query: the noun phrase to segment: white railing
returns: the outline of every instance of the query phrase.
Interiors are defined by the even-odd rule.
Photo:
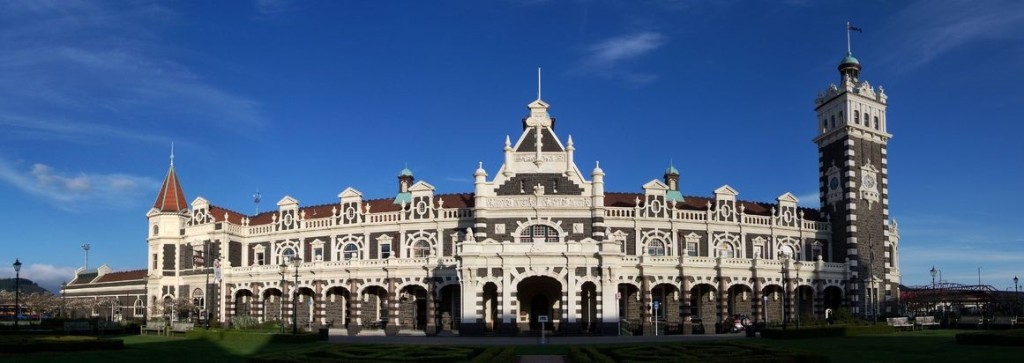
[[[335,218],[333,216],[331,217],[312,219],[308,219],[303,221],[303,228],[308,229],[316,229],[329,228],[334,226],[334,222]]]
[[[401,218],[401,212],[386,212],[382,213],[373,213],[366,215],[366,223],[372,224],[383,223],[391,223],[399,221]]]
[[[830,230],[830,223],[824,222],[801,220],[799,225],[784,226],[775,222],[775,218],[768,216],[744,214],[740,224],[763,227],[772,227],[783,229],[795,230],[799,229],[817,231],[826,231]],[[708,211],[692,210],[673,210],[668,219],[688,222],[705,223],[709,222],[708,215]],[[604,212],[605,218],[621,219],[626,218],[639,218],[634,207],[605,207]],[[728,222],[710,221],[716,224],[725,224],[736,225],[736,222]],[[649,219],[664,219],[655,217]]]

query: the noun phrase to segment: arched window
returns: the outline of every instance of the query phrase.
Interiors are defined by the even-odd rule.
[[[854,113],[854,120],[855,124],[860,124],[860,114],[858,110],[855,110]]]
[[[159,226],[157,225],[153,225],[152,231],[152,235],[154,236],[158,236],[159,234]]]
[[[794,251],[792,247],[788,245],[784,245],[779,248],[779,259],[785,259],[794,257]]]
[[[537,224],[524,228],[521,233],[520,236],[522,242],[559,242],[559,235],[557,230],[552,227],[545,225]]]
[[[413,243],[412,248],[412,257],[427,257],[431,255],[431,250],[430,246],[428,242],[424,240],[420,240]]]
[[[875,129],[879,129],[879,121],[877,116],[874,116],[873,121],[873,126]]]
[[[343,252],[343,256],[344,260],[359,259],[358,246],[353,243],[349,243],[344,246]]]
[[[140,317],[144,315],[145,315],[145,307],[144,303],[142,299],[137,299],[134,304],[134,314],[132,314],[136,317]]]
[[[647,254],[650,256],[666,256],[666,251],[664,242],[659,239],[653,239],[648,242],[647,247]]]
[[[282,258],[281,263],[289,263],[292,259],[292,258],[296,257],[296,253],[294,249],[290,247],[283,248],[281,254]]]
[[[735,251],[732,245],[726,243],[721,246],[720,251],[720,256],[724,258],[735,258]]]

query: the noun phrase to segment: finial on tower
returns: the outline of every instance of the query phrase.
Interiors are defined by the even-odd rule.
[[[537,89],[538,93],[537,100],[541,100],[541,87],[542,83],[541,72],[541,67],[538,66],[537,73],[537,84],[538,82]]]
[[[173,167],[174,163],[174,142],[172,141],[171,145],[170,162],[170,166]]]

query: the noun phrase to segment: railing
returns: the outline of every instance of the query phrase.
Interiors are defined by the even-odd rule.
[[[366,222],[371,224],[380,223],[391,223],[399,221],[401,217],[401,212],[387,212],[383,213],[373,213],[366,215]]]
[[[334,222],[335,218],[333,217],[320,218],[316,219],[307,219],[303,221],[303,229],[316,229],[329,228],[334,226]]]
[[[805,220],[801,220],[799,225],[790,225],[788,226],[777,223],[772,216],[768,216],[745,214],[742,216],[741,223],[731,222],[709,221],[707,211],[691,210],[673,210],[668,219],[687,222],[723,224],[734,225],[738,224],[765,227],[772,227],[793,230],[799,229],[815,231],[827,231],[831,228],[829,223],[823,222]],[[605,218],[623,219],[626,218],[644,218],[637,216],[636,208],[632,207],[605,207],[604,212]],[[653,217],[652,219],[663,219],[661,218]]]

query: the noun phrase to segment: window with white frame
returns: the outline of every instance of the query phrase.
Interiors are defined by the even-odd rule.
[[[522,229],[520,236],[520,240],[523,242],[559,242],[559,234],[557,230],[550,226],[540,224],[536,224]]]
[[[687,242],[686,244],[687,252],[687,256],[698,256],[698,246],[697,242]]]
[[[137,299],[134,304],[134,312],[133,316],[138,317],[145,315],[145,305],[143,300],[141,299]]]
[[[286,247],[281,250],[281,263],[289,263],[295,256],[296,258],[296,252],[294,248],[290,247]]]
[[[735,251],[734,247],[730,244],[723,244],[720,248],[720,256],[724,258],[735,258]]]
[[[255,265],[265,265],[266,263],[265,256],[265,252],[256,252],[255,255]]]
[[[778,258],[780,259],[784,259],[791,258],[795,257],[793,248],[789,245],[782,245],[779,249],[779,254]]]
[[[390,257],[391,255],[391,244],[392,243],[389,242],[385,243],[380,243],[380,258],[385,259]]]
[[[343,259],[348,260],[359,259],[359,253],[358,246],[354,243],[349,243],[344,246],[343,251]]]
[[[666,251],[665,244],[662,240],[658,239],[652,239],[648,242],[646,252],[647,250],[647,255],[652,256],[666,256]]]
[[[431,255],[431,250],[430,245],[427,241],[423,240],[419,240],[414,242],[412,246],[412,256],[421,258],[423,257],[427,257]]]

